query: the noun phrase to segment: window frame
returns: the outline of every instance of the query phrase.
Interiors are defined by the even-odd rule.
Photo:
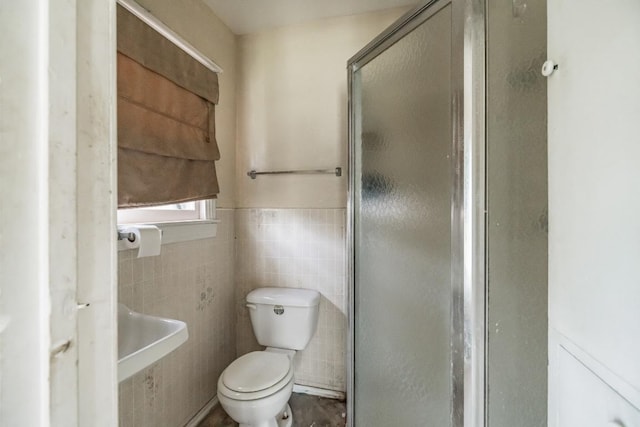
[[[168,210],[154,209],[118,209],[118,230],[120,230],[140,224],[157,226],[162,231],[162,245],[166,244],[196,240],[215,237],[217,234],[217,225],[221,222],[217,219],[216,212],[216,198],[198,201],[197,206],[198,218],[170,220],[166,220]],[[121,219],[121,212],[137,210],[136,215],[126,215],[126,220]],[[118,251],[127,250],[124,242],[120,241],[118,244]],[[171,210],[174,212],[181,212],[178,210]]]
[[[160,223],[180,221],[189,221],[206,220],[207,218],[205,205],[207,201],[184,202],[187,203],[195,203],[195,209],[161,209],[165,206],[173,206],[180,203],[170,204],[150,208],[148,207],[134,208],[118,209],[117,216],[118,224],[155,223]]]

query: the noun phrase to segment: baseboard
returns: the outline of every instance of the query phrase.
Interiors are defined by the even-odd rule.
[[[345,393],[340,391],[331,390],[305,385],[298,384],[294,384],[293,392],[312,395],[322,397],[340,400],[345,400]]]
[[[340,400],[345,400],[345,393],[343,392],[325,389],[299,384],[294,384],[293,392]],[[203,421],[211,411],[219,402],[217,396],[215,396],[202,407],[198,412],[184,427],[197,427],[199,423]]]
[[[214,407],[219,404],[218,397],[214,396],[211,400],[207,402],[189,422],[184,427],[197,427],[199,423],[203,421]]]

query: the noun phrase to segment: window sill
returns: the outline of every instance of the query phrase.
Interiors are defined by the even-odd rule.
[[[173,222],[143,223],[146,225],[156,225],[162,232],[162,245],[181,242],[192,241],[202,239],[215,237],[217,233],[217,225],[222,221],[218,220],[195,220],[191,221],[177,221]],[[118,241],[118,251],[128,250],[123,241]],[[118,228],[135,226],[137,224],[119,224]]]

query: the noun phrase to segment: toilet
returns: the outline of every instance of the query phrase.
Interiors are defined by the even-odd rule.
[[[239,423],[241,427],[291,427],[293,420],[288,402],[292,393],[294,381],[294,357],[297,351],[305,348],[315,333],[318,320],[320,294],[315,290],[286,288],[259,288],[249,293],[246,298],[246,306],[249,311],[252,327],[258,343],[266,347],[264,351],[255,351],[239,357],[224,370],[219,378],[217,395],[220,403],[229,416]]]

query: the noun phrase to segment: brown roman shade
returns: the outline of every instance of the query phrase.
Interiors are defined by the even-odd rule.
[[[214,198],[219,191],[214,162],[221,158],[215,137],[215,105],[218,101],[218,80],[217,75],[122,7],[118,6],[117,25],[118,147],[118,207],[140,207]]]

